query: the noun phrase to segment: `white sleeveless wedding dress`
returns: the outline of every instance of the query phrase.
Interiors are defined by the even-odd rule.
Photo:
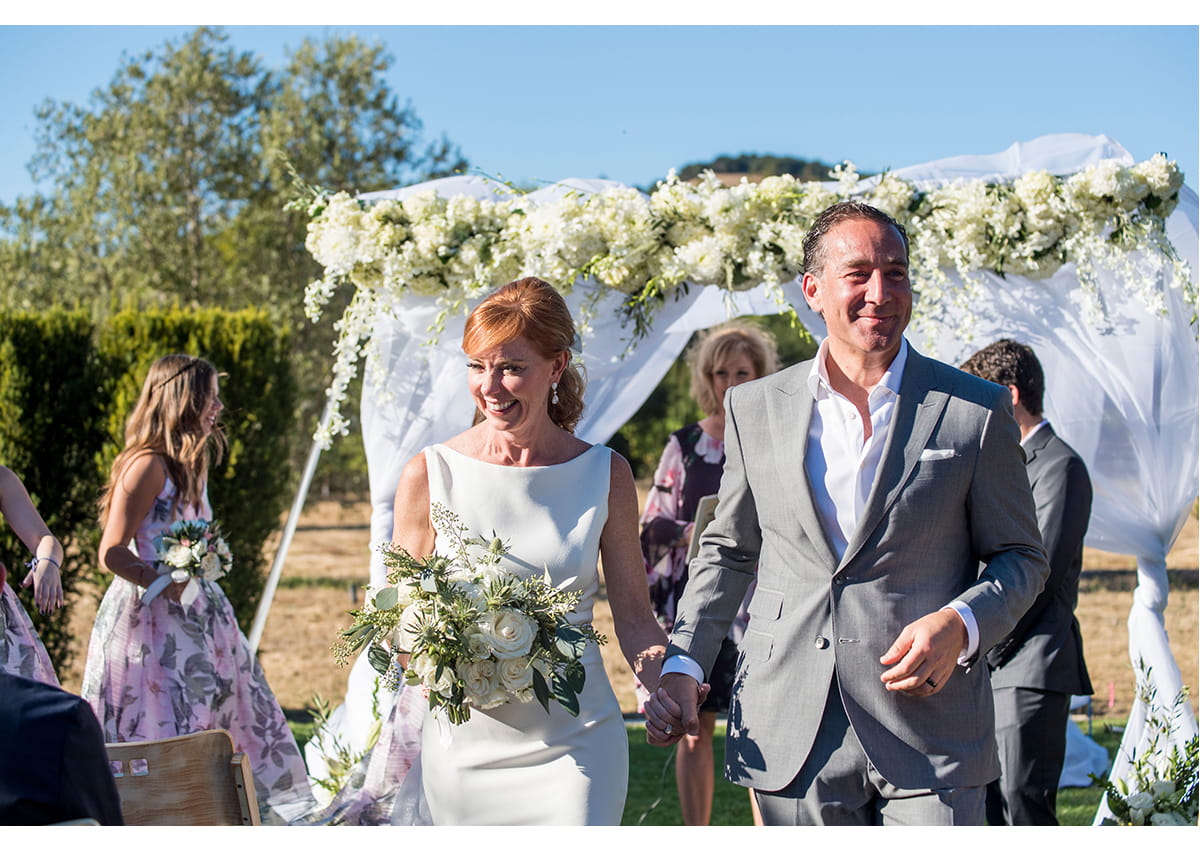
[[[586,681],[577,718],[552,701],[548,714],[539,702],[506,704],[491,710],[472,709],[470,721],[456,727],[438,716],[427,715],[422,728],[420,762],[424,794],[434,825],[618,825],[624,808],[628,773],[628,742],[620,709],[608,680],[597,645],[592,644],[584,654]],[[473,459],[439,444],[425,449],[431,501],[444,504],[456,513],[470,535],[490,537],[493,532],[509,544],[506,566],[514,572],[540,574],[547,568],[553,585],[575,576],[571,589],[584,594],[573,622],[589,622],[599,585],[598,564],[599,540],[608,514],[611,450],[597,444],[567,463],[543,467],[506,467]]]

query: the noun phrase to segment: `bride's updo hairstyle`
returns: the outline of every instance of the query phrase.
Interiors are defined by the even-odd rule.
[[[527,277],[508,284],[487,298],[470,313],[465,325],[462,342],[463,351],[469,355],[524,337],[547,359],[553,359],[565,350],[569,355],[576,336],[574,321],[562,296],[549,283],[534,277]],[[575,365],[569,361],[554,392],[547,394],[547,410],[552,422],[572,434],[583,412],[584,379]],[[550,402],[555,392],[558,397],[557,405]]]

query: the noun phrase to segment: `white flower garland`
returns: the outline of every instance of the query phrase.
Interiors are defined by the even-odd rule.
[[[439,197],[431,190],[405,198],[364,203],[347,194],[314,191],[306,247],[326,272],[305,290],[305,313],[315,322],[338,287],[350,284],[356,294],[339,322],[332,386],[333,417],[316,437],[325,444],[349,427],[339,408],[373,328],[375,314],[408,293],[436,297],[444,310],[429,335],[435,340],[447,316],[508,281],[533,274],[568,292],[580,278],[589,277],[626,295],[625,317],[635,338],[648,332],[657,306],[676,288],[690,284],[740,290],[766,283],[783,299],[779,286],[802,273],[804,236],[815,217],[831,204],[852,196],[885,210],[908,229],[916,321],[931,321],[946,302],[967,303],[981,270],[1043,280],[1066,264],[1074,264],[1092,316],[1103,314],[1095,294],[1096,269],[1111,269],[1153,309],[1163,309],[1162,284],[1183,289],[1188,304],[1197,303],[1191,274],[1167,239],[1164,223],[1177,204],[1184,179],[1175,162],[1160,154],[1130,167],[1109,159],[1065,178],[1037,170],[1006,184],[964,180],[924,190],[889,173],[862,181],[851,163],[836,168],[832,184],[803,182],[786,175],[726,187],[709,171],[695,184],[680,181],[673,171],[648,196],[626,187],[589,194],[575,191],[535,207],[523,195],[502,200]],[[1154,274],[1135,268],[1130,253],[1140,251]],[[966,286],[952,285],[946,270],[955,271]]]

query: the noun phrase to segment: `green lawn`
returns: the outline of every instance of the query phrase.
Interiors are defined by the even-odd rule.
[[[674,776],[673,752],[646,744],[643,727],[631,725],[627,729],[630,753],[630,776],[626,807],[622,821],[622,825],[672,826],[682,824]],[[714,795],[712,825],[751,826],[752,820],[748,796],[745,788],[726,782],[718,776]],[[1101,798],[1101,790],[1097,785],[1086,788],[1062,788],[1058,794],[1058,816],[1061,824],[1073,826],[1091,825]],[[301,748],[312,734],[313,723],[300,713],[288,712],[289,722]],[[1120,742],[1120,733],[1098,724],[1093,731],[1093,738],[1113,755]],[[713,744],[716,764],[722,766],[724,745],[724,722],[718,722]]]

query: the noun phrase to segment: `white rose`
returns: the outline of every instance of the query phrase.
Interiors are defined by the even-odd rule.
[[[173,567],[185,568],[192,563],[192,553],[190,548],[179,544],[171,546],[165,555],[163,560]]]
[[[482,659],[490,657],[492,652],[492,647],[490,641],[480,631],[472,631],[467,634],[466,639],[469,651],[472,657],[476,659]]]
[[[389,642],[393,648],[403,651],[411,651],[413,640],[419,631],[422,620],[420,606],[416,603],[411,603],[402,612],[399,623],[393,630],[389,637]]]
[[[494,653],[498,659],[508,659],[526,656],[529,652],[536,633],[536,623],[522,613],[509,609],[498,609],[486,614],[480,621],[480,630],[492,646]]]
[[[223,560],[227,559],[231,556],[231,551],[223,538],[218,538],[215,544],[215,550],[217,555]]]
[[[1164,798],[1172,794],[1176,791],[1176,787],[1174,781],[1161,779],[1153,782],[1150,791],[1153,797],[1158,798]]]
[[[523,658],[501,659],[496,666],[496,673],[500,686],[510,693],[515,694],[532,687],[532,669],[528,660]]]
[[[460,663],[457,669],[458,676],[462,679],[467,700],[480,706],[489,700],[496,688],[497,665],[492,659],[478,659],[468,662]]]
[[[224,574],[222,563],[216,552],[209,552],[204,555],[200,562],[200,567],[203,572],[203,577],[211,582],[217,579]]]
[[[409,669],[416,675],[424,686],[435,692],[447,694],[453,685],[454,680],[452,670],[444,667],[440,677],[437,674],[438,664],[431,654],[422,653],[414,656],[411,660]]]

